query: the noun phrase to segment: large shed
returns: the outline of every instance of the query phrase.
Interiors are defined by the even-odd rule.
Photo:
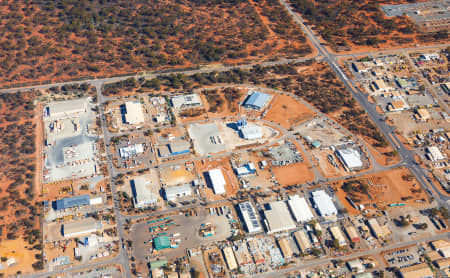
[[[312,192],[312,197],[318,211],[321,216],[328,216],[337,215],[337,210],[333,202],[331,197],[323,190],[320,190]]]
[[[226,192],[225,188],[226,182],[221,169],[215,169],[208,171],[208,176],[212,187],[215,194],[223,194]]]
[[[69,238],[85,235],[99,231],[100,231],[101,227],[101,223],[91,218],[86,219],[64,223],[62,227],[62,233],[64,237]]]
[[[154,238],[154,246],[156,250],[160,250],[170,248],[171,246],[170,240],[168,236],[162,236]]]
[[[156,192],[153,192],[149,189],[150,183],[145,177],[141,176],[137,177],[130,181],[132,191],[133,195],[133,199],[135,208],[140,208],[148,206],[154,204],[158,202],[158,196]]]
[[[271,99],[271,95],[264,93],[255,91],[245,100],[244,105],[245,107],[253,109],[260,110],[264,108],[269,102]]]
[[[57,210],[61,210],[69,208],[85,206],[90,205],[90,197],[88,194],[84,195],[83,195],[65,198],[57,200],[54,203],[54,209]]]
[[[297,222],[306,222],[312,220],[314,217],[305,199],[306,198],[300,197],[297,195],[291,195],[293,196],[289,196],[288,204],[292,214]]]
[[[254,208],[250,202],[246,201],[238,204],[239,211],[243,219],[248,232],[250,233],[254,233],[261,232],[261,226],[257,219],[256,213]]]
[[[139,101],[127,101],[125,104],[125,122],[129,124],[138,124],[143,123],[145,119],[141,104]]]
[[[296,228],[296,224],[290,216],[290,214],[285,202],[283,201],[275,201],[277,202],[272,202],[268,204],[270,209],[264,211],[265,218],[265,223],[269,234],[285,231],[291,230]]]

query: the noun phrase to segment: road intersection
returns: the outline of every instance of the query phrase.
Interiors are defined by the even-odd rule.
[[[405,148],[396,135],[393,127],[387,125],[380,114],[376,110],[376,106],[368,101],[366,94],[360,91],[352,79],[348,77],[339,65],[337,59],[365,55],[375,55],[391,53],[401,53],[405,51],[422,50],[433,48],[450,46],[450,44],[445,44],[430,46],[419,46],[411,48],[394,49],[362,53],[340,54],[334,54],[328,51],[320,42],[318,37],[303,20],[284,0],[279,0],[308,37],[318,53],[315,57],[274,61],[254,64],[231,66],[226,66],[215,68],[204,68],[182,71],[157,71],[134,75],[100,79],[75,81],[0,90],[1,92],[8,93],[18,92],[33,89],[39,90],[69,84],[75,84],[88,83],[96,87],[97,97],[101,122],[102,138],[104,140],[107,157],[111,157],[109,145],[113,137],[118,135],[109,132],[104,114],[104,103],[116,98],[107,97],[102,94],[102,89],[104,84],[116,82],[132,77],[137,78],[151,78],[178,73],[189,75],[201,73],[226,71],[234,69],[249,69],[256,65],[269,66],[300,62],[313,59],[326,61],[332,69],[377,126],[388,141],[398,152],[402,160],[398,164],[387,167],[379,166],[371,156],[373,170],[353,175],[355,177],[401,166],[409,168],[416,178],[441,205],[448,206],[450,201],[449,197],[439,191],[433,183],[429,181],[429,177],[425,170],[418,166],[414,158],[414,152]],[[129,220],[134,220],[188,208],[194,208],[202,205],[196,204],[179,208],[170,208],[164,211],[153,212],[139,215],[127,215],[120,212],[120,208],[116,185],[113,178],[122,172],[113,166],[111,159],[106,159],[111,181],[112,192],[114,197],[114,208],[120,242],[118,255],[113,258],[88,264],[70,267],[68,269],[25,275],[21,277],[45,277],[68,271],[73,272],[89,268],[94,268],[110,264],[121,264],[123,268],[125,277],[132,277],[129,262],[129,257],[123,241],[125,237],[124,224]],[[369,250],[342,257],[339,259],[349,259],[367,255],[371,255],[394,248],[398,248],[435,239],[448,238],[450,233],[446,233],[431,237],[393,244],[374,250]],[[335,258],[328,257],[315,260],[296,266],[277,271],[277,276],[293,271],[317,266],[330,262]],[[292,133],[278,125],[274,127],[281,131],[283,135],[276,141],[288,139],[294,140],[303,146]],[[349,178],[349,176],[331,179],[324,178],[318,170],[314,168],[315,182],[326,182]],[[323,115],[318,110],[294,95],[289,94],[307,105],[317,113]],[[275,273],[257,275],[256,277],[268,277]],[[247,86],[256,87],[251,85],[240,84],[235,86]],[[219,203],[225,201],[216,201],[208,204]],[[266,88],[257,88],[261,90],[270,90]],[[228,154],[220,154],[219,156]]]

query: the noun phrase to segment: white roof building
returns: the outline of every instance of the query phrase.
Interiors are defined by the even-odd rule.
[[[331,197],[323,190],[320,190],[312,192],[312,197],[318,211],[321,216],[326,216],[337,215],[337,210],[333,202]]]
[[[156,192],[152,192],[149,188],[150,184],[150,181],[146,180],[146,178],[141,176],[142,177],[137,177],[135,178],[130,182],[134,198],[133,199],[135,208],[140,208],[148,206],[154,204],[158,202],[158,195]]]
[[[242,137],[243,138],[247,140],[254,140],[262,138],[263,136],[262,128],[259,126],[252,126],[246,125],[240,129],[240,133]]]
[[[79,99],[67,101],[63,101],[55,102],[48,104],[47,109],[48,116],[52,118],[53,119],[59,119],[66,118],[74,116],[74,114],[77,114],[86,112],[87,106],[87,99],[85,98],[81,98],[83,99]]]
[[[144,152],[144,145],[142,144],[134,144],[136,145],[132,145],[120,148],[119,151],[121,158],[126,158],[131,157]]]
[[[294,237],[301,252],[304,253],[305,253],[312,249],[312,246],[310,241],[305,231],[303,230],[299,230],[295,232],[294,233]]]
[[[248,201],[245,202],[237,204],[241,215],[243,219],[248,232],[251,233],[255,233],[260,232],[262,231],[260,223],[258,221],[255,210],[252,204]]]
[[[334,239],[338,241],[340,247],[346,246],[347,244],[347,242],[340,228],[336,226],[332,226],[334,227],[330,227],[330,232],[333,238]]]
[[[197,94],[189,94],[187,95],[181,95],[173,96],[171,99],[172,106],[176,109],[182,108],[180,109],[198,106],[202,104],[200,96]]]
[[[165,187],[164,190],[165,196],[167,201],[173,201],[177,199],[178,197],[189,196],[192,194],[192,188],[190,184],[184,184],[182,185],[169,187]]]
[[[351,148],[346,148],[348,149],[337,150],[336,153],[338,157],[346,167],[346,168],[350,170],[358,168],[360,168],[363,166],[363,162],[362,162],[360,153],[355,149]]]
[[[70,237],[76,237],[81,235],[85,235],[96,232],[101,230],[101,222],[95,220],[91,218],[87,218],[82,220],[65,223],[64,222],[62,230],[63,232],[63,236],[67,238]]]
[[[144,114],[142,108],[141,103],[137,101],[136,102],[128,101],[125,104],[125,108],[126,112],[125,115],[125,119],[126,123],[131,124],[139,124],[144,122]]]
[[[432,161],[435,161],[445,159],[445,158],[437,146],[426,147],[426,154],[428,158]]]
[[[283,200],[269,203],[271,209],[264,211],[265,219],[265,224],[267,228],[269,234],[285,231],[291,230],[296,228],[296,224],[290,216],[290,214],[286,204]]]
[[[294,196],[289,196],[288,205],[292,214],[297,222],[306,222],[312,220],[314,217],[305,199],[306,198],[300,197],[297,195],[292,195]]]
[[[226,192],[225,189],[226,182],[222,172],[221,169],[214,169],[207,172],[213,189],[215,194],[223,194]]]
[[[420,55],[419,59],[423,60],[428,61],[435,59],[439,59],[440,57],[440,55],[436,53],[427,53]]]

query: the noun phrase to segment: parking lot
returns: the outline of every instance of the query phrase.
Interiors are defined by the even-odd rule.
[[[418,246],[412,246],[412,247],[401,249],[396,250],[386,253],[384,257],[391,267],[395,267],[402,268],[416,264],[420,262],[420,258]]]

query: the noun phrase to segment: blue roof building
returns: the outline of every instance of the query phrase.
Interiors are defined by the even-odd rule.
[[[54,209],[59,210],[75,207],[85,206],[90,204],[90,197],[88,194],[84,195],[83,195],[66,198],[54,201]]]
[[[271,98],[271,95],[265,93],[259,92],[253,92],[246,100],[244,103],[244,106],[248,108],[259,110],[260,110],[266,106],[269,102]]]

